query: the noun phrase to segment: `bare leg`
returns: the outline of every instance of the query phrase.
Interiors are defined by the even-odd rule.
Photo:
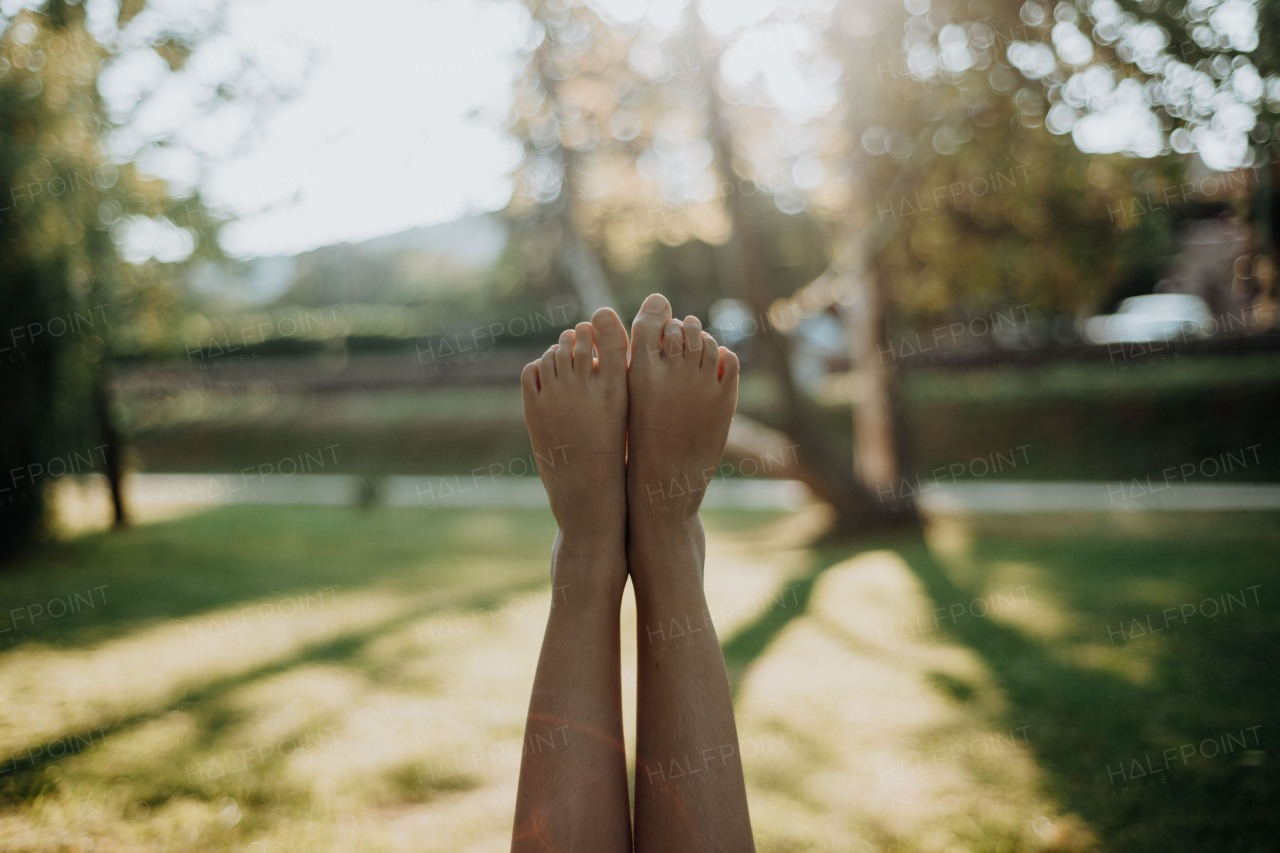
[[[588,322],[564,333],[539,361],[526,366],[522,375],[525,420],[559,531],[552,552],[552,606],[532,689],[517,796],[512,851],[582,851],[608,853],[631,850],[631,828],[621,704],[619,610],[627,575],[625,556],[625,521],[626,332],[614,311],[602,309]],[[593,341],[599,360],[592,360]]]
[[[702,584],[705,538],[698,511],[705,488],[720,461],[737,397],[738,364],[735,356],[702,331],[698,319],[671,320],[668,300],[656,294],[647,299],[633,326],[629,379],[630,403],[627,482],[628,506],[628,559],[638,610],[638,691],[635,802],[636,851],[754,851],[735,722],[723,656],[706,607]]]

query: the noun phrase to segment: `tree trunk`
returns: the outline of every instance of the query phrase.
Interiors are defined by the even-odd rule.
[[[570,280],[586,319],[600,307],[611,307],[617,309],[603,266],[599,258],[577,232],[567,210],[563,215],[560,255],[561,266]]]
[[[917,521],[912,489],[903,487],[901,456],[902,441],[897,429],[896,378],[892,347],[888,344],[886,300],[878,275],[866,267],[860,270],[846,272],[841,283],[845,299],[838,303],[845,326],[851,361],[851,411],[854,441],[855,471],[860,482],[884,510],[902,522]]]
[[[113,525],[117,528],[128,527],[129,521],[123,494],[123,449],[121,436],[115,424],[111,406],[108,378],[105,369],[99,375],[95,396],[95,405],[99,428],[104,447],[104,467],[111,495],[113,510]]]
[[[773,379],[783,406],[784,432],[793,439],[799,467],[795,476],[836,511],[836,528],[845,531],[860,531],[894,525],[913,518],[890,512],[847,467],[831,462],[839,457],[821,427],[816,405],[795,382],[787,338],[767,320],[773,300],[767,286],[767,270],[753,222],[743,202],[745,191],[727,192],[724,202],[731,224],[730,248],[739,258],[740,279],[736,282],[723,282],[726,293],[737,293],[757,316],[760,332],[757,338],[767,370]],[[709,57],[700,66],[708,101],[709,138],[713,153],[713,168],[722,186],[736,186],[740,183],[733,168],[734,143],[715,79],[715,51],[694,8],[689,9],[694,56]],[[893,443],[888,443],[886,452],[893,453]],[[892,432],[891,416],[885,426]]]
[[[557,260],[559,268],[568,280],[580,305],[581,319],[587,319],[600,307],[618,308],[603,265],[598,255],[581,236],[574,220],[574,201],[577,195],[574,177],[577,152],[561,143],[555,148],[561,170],[560,196],[550,204],[549,215],[557,234]],[[547,27],[547,40],[538,49],[536,63],[539,84],[553,102],[559,105],[562,99],[560,80],[553,72],[548,50],[554,39],[554,27]]]

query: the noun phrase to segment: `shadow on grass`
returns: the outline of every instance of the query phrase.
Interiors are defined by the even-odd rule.
[[[202,736],[196,745],[211,745],[236,715],[219,707],[217,702],[231,691],[310,664],[325,663],[359,668],[356,658],[369,643],[405,627],[433,613],[447,609],[482,610],[493,607],[509,595],[526,592],[545,586],[545,581],[506,586],[499,594],[488,593],[426,606],[363,630],[350,632],[300,649],[298,653],[228,677],[215,679],[159,707],[140,712],[81,732],[67,732],[42,744],[29,746],[15,753],[26,752],[25,756],[0,765],[0,794],[8,777],[29,775],[52,763],[76,755],[110,737],[151,721],[159,714],[177,710],[195,710],[203,719]],[[60,746],[54,755],[53,745]]]
[[[1280,643],[1280,621],[1271,591],[1280,569],[1273,558],[1280,543],[1274,517],[1240,515],[1199,523],[1166,523],[1144,533],[1111,531],[1082,537],[1063,530],[1055,534],[979,536],[963,571],[934,554],[921,534],[907,534],[872,541],[815,543],[811,569],[796,582],[798,606],[769,610],[725,642],[725,656],[735,694],[745,672],[790,622],[804,614],[819,576],[831,567],[861,553],[889,549],[900,556],[920,582],[933,607],[944,609],[989,595],[1003,564],[1033,565],[1042,570],[1033,597],[1058,606],[1067,627],[1055,634],[1034,637],[997,618],[961,618],[941,623],[941,631],[980,656],[1007,700],[999,718],[985,721],[996,728],[1026,728],[1027,747],[1038,763],[1046,793],[1091,824],[1104,850],[1272,850],[1280,827],[1280,773],[1267,754],[1268,733],[1277,731],[1280,673],[1266,662]],[[1166,628],[1156,649],[1139,644],[1157,637],[1138,633],[1133,624],[1194,604],[1198,613]],[[930,679],[941,695],[978,713],[974,685],[937,672]],[[1260,593],[1246,607],[1205,617],[1230,592],[1238,601],[1250,586]]]
[[[1052,640],[1036,640],[993,618],[959,619],[949,627],[953,636],[980,655],[1010,701],[1004,723],[1030,725],[1029,742],[1051,794],[1091,823],[1109,850],[1260,850],[1272,848],[1280,823],[1274,800],[1280,784],[1275,764],[1265,765],[1266,732],[1276,732],[1280,676],[1266,664],[1280,639],[1276,605],[1261,596],[1229,614],[1208,605],[1255,584],[1269,588],[1277,576],[1275,518],[1219,516],[1216,533],[1196,523],[1182,529],[1160,524],[1149,535],[1106,534],[1063,539],[1048,548],[1043,540],[1008,537],[980,543],[974,555],[983,572],[972,587],[960,587],[919,537],[898,549],[938,607],[975,599],[995,563],[1019,561],[1037,564],[1048,570],[1047,597],[1059,601],[1075,627]],[[1073,664],[1083,646],[1126,660],[1125,667]],[[1184,605],[1196,607],[1196,616],[1184,616]],[[1177,608],[1173,621],[1166,621],[1167,608]]]
[[[766,607],[760,616],[740,629],[721,645],[732,695],[736,700],[743,677],[753,662],[762,655],[789,624],[806,613],[814,586],[825,571],[850,557],[849,546],[836,543],[817,543],[812,547],[808,570],[798,577],[794,577],[775,595],[779,605]]]
[[[230,691],[310,664],[327,663],[357,668],[368,681],[385,680],[381,672],[362,666],[359,657],[370,643],[435,613],[457,609],[489,612],[510,596],[538,590],[548,584],[546,556],[530,553],[529,541],[550,542],[546,513],[433,512],[271,508],[270,514],[248,507],[227,507],[196,516],[73,541],[30,556],[23,565],[0,578],[5,601],[46,601],[86,583],[105,584],[106,599],[74,615],[46,619],[23,640],[57,648],[83,647],[122,637],[148,626],[223,609],[240,602],[304,594],[337,584],[340,594],[379,586],[416,595],[430,593],[431,602],[376,624],[306,645],[295,653],[228,676],[211,679],[180,696],[126,717],[15,749],[0,766],[0,786],[14,800],[41,793],[41,769],[173,710],[189,710],[201,721],[201,735],[192,746],[211,744],[236,716],[219,703]]]
[[[418,592],[423,586],[466,583],[467,559],[506,560],[513,566],[512,577],[545,571],[554,527],[550,512],[462,510],[380,510],[371,512],[340,508],[227,506],[190,516],[114,532],[94,534],[38,550],[0,573],[0,655],[32,641],[57,648],[83,647],[112,639],[154,624],[220,610],[242,603],[279,601],[344,593],[373,585],[394,585]],[[529,554],[529,541],[546,541],[547,553]]]

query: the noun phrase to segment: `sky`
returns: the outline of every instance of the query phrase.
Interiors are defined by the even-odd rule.
[[[167,75],[158,55],[138,49],[104,75],[102,89],[109,102],[130,108],[161,79],[162,89],[134,115],[118,144],[122,156],[147,137],[173,132],[185,145],[144,156],[142,166],[172,181],[178,190],[199,184],[210,200],[238,217],[223,232],[223,247],[236,256],[290,254],[337,242],[361,240],[503,207],[510,198],[510,174],[519,162],[520,146],[503,131],[513,79],[520,69],[518,54],[530,38],[530,21],[520,0],[363,0],[358,5],[331,0],[231,0],[220,36],[202,42],[181,76]],[[230,104],[210,113],[199,105],[202,94],[235,69],[237,56],[251,56],[275,81],[296,84],[298,92],[258,120],[242,107]],[[180,27],[211,6],[201,0],[156,0],[126,31],[138,44],[173,25]],[[603,0],[600,7],[617,20],[634,20],[640,12],[676,24],[683,4],[677,0]],[[722,0],[710,3],[710,23],[730,28],[760,18],[773,6],[772,0]],[[133,236],[126,254],[181,257],[185,237],[155,226]]]
[[[188,31],[214,19],[219,0],[150,0],[144,12],[124,30],[121,57],[102,75],[101,90],[125,126],[113,143],[121,160],[138,156],[143,169],[170,180],[177,193],[199,185],[208,200],[237,218],[223,230],[223,246],[235,256],[294,254],[323,245],[365,239],[504,207],[510,196],[510,174],[519,162],[520,148],[503,130],[521,51],[532,37],[528,14],[519,0],[227,0],[218,33],[202,40],[180,75],[171,74],[148,43],[168,31]],[[1087,151],[1128,151],[1155,154],[1164,143],[1154,117],[1142,107],[1139,86],[1081,74],[1091,115],[1063,113],[1077,145]],[[791,36],[796,24],[749,30],[725,56],[724,75],[730,83],[746,84],[761,74],[774,102],[800,106],[816,92],[787,56],[804,45]],[[243,79],[252,87],[283,86],[294,93],[256,114],[243,102],[209,103],[217,83],[231,79],[245,57],[259,70]],[[151,221],[124,242],[127,258],[177,260],[190,251],[190,235]],[[765,18],[779,0],[701,0],[698,8],[712,31],[736,32]],[[659,29],[678,26],[686,0],[594,0],[606,19],[631,22],[642,16]],[[1252,34],[1251,0],[1194,0],[1216,5],[1211,21],[1235,40]],[[90,26],[107,38],[114,33],[115,0],[89,0]],[[1213,168],[1233,168],[1243,151],[1224,150],[1211,139],[1196,139],[1197,146]],[[1219,118],[1250,127],[1253,114],[1240,104],[1237,115],[1225,110]],[[182,144],[158,149],[143,143],[168,134]],[[1058,38],[1073,28],[1065,21],[1053,33],[1059,52],[1073,48]],[[1242,147],[1242,131],[1228,126],[1226,136]],[[1247,95],[1261,84],[1247,79],[1238,82]],[[28,0],[0,0],[6,13]],[[813,6],[833,5],[834,0],[809,0]],[[1074,48],[1092,53],[1086,40]]]
[[[363,0],[358,5],[314,0],[231,0],[222,35],[202,44],[181,74],[139,112],[120,148],[170,127],[196,154],[161,153],[142,163],[181,186],[199,183],[210,200],[239,217],[223,231],[223,246],[238,256],[293,253],[331,243],[361,240],[504,205],[510,191],[506,176],[518,162],[519,147],[501,131],[519,46],[528,38],[528,20],[520,3],[500,0]],[[200,93],[231,74],[239,56],[251,56],[269,78],[296,91],[257,117],[242,105],[229,104],[210,113],[199,105]],[[102,83],[109,101],[132,105],[141,91],[165,76],[156,55],[138,50],[138,59],[120,63]],[[165,15],[154,21],[138,20],[138,38],[164,26]]]

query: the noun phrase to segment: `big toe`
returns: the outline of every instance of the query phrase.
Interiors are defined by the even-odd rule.
[[[725,388],[732,390],[736,393],[736,388],[739,375],[739,362],[736,354],[722,346],[719,350],[719,361],[718,378]]]
[[[599,309],[592,315],[591,322],[594,332],[595,347],[597,353],[599,370],[606,373],[620,373],[625,371],[628,341],[626,332],[618,315],[610,308],[605,307]]]
[[[630,366],[632,370],[647,370],[660,358],[663,328],[672,315],[670,303],[660,294],[655,293],[649,296],[642,305],[632,325]]]

